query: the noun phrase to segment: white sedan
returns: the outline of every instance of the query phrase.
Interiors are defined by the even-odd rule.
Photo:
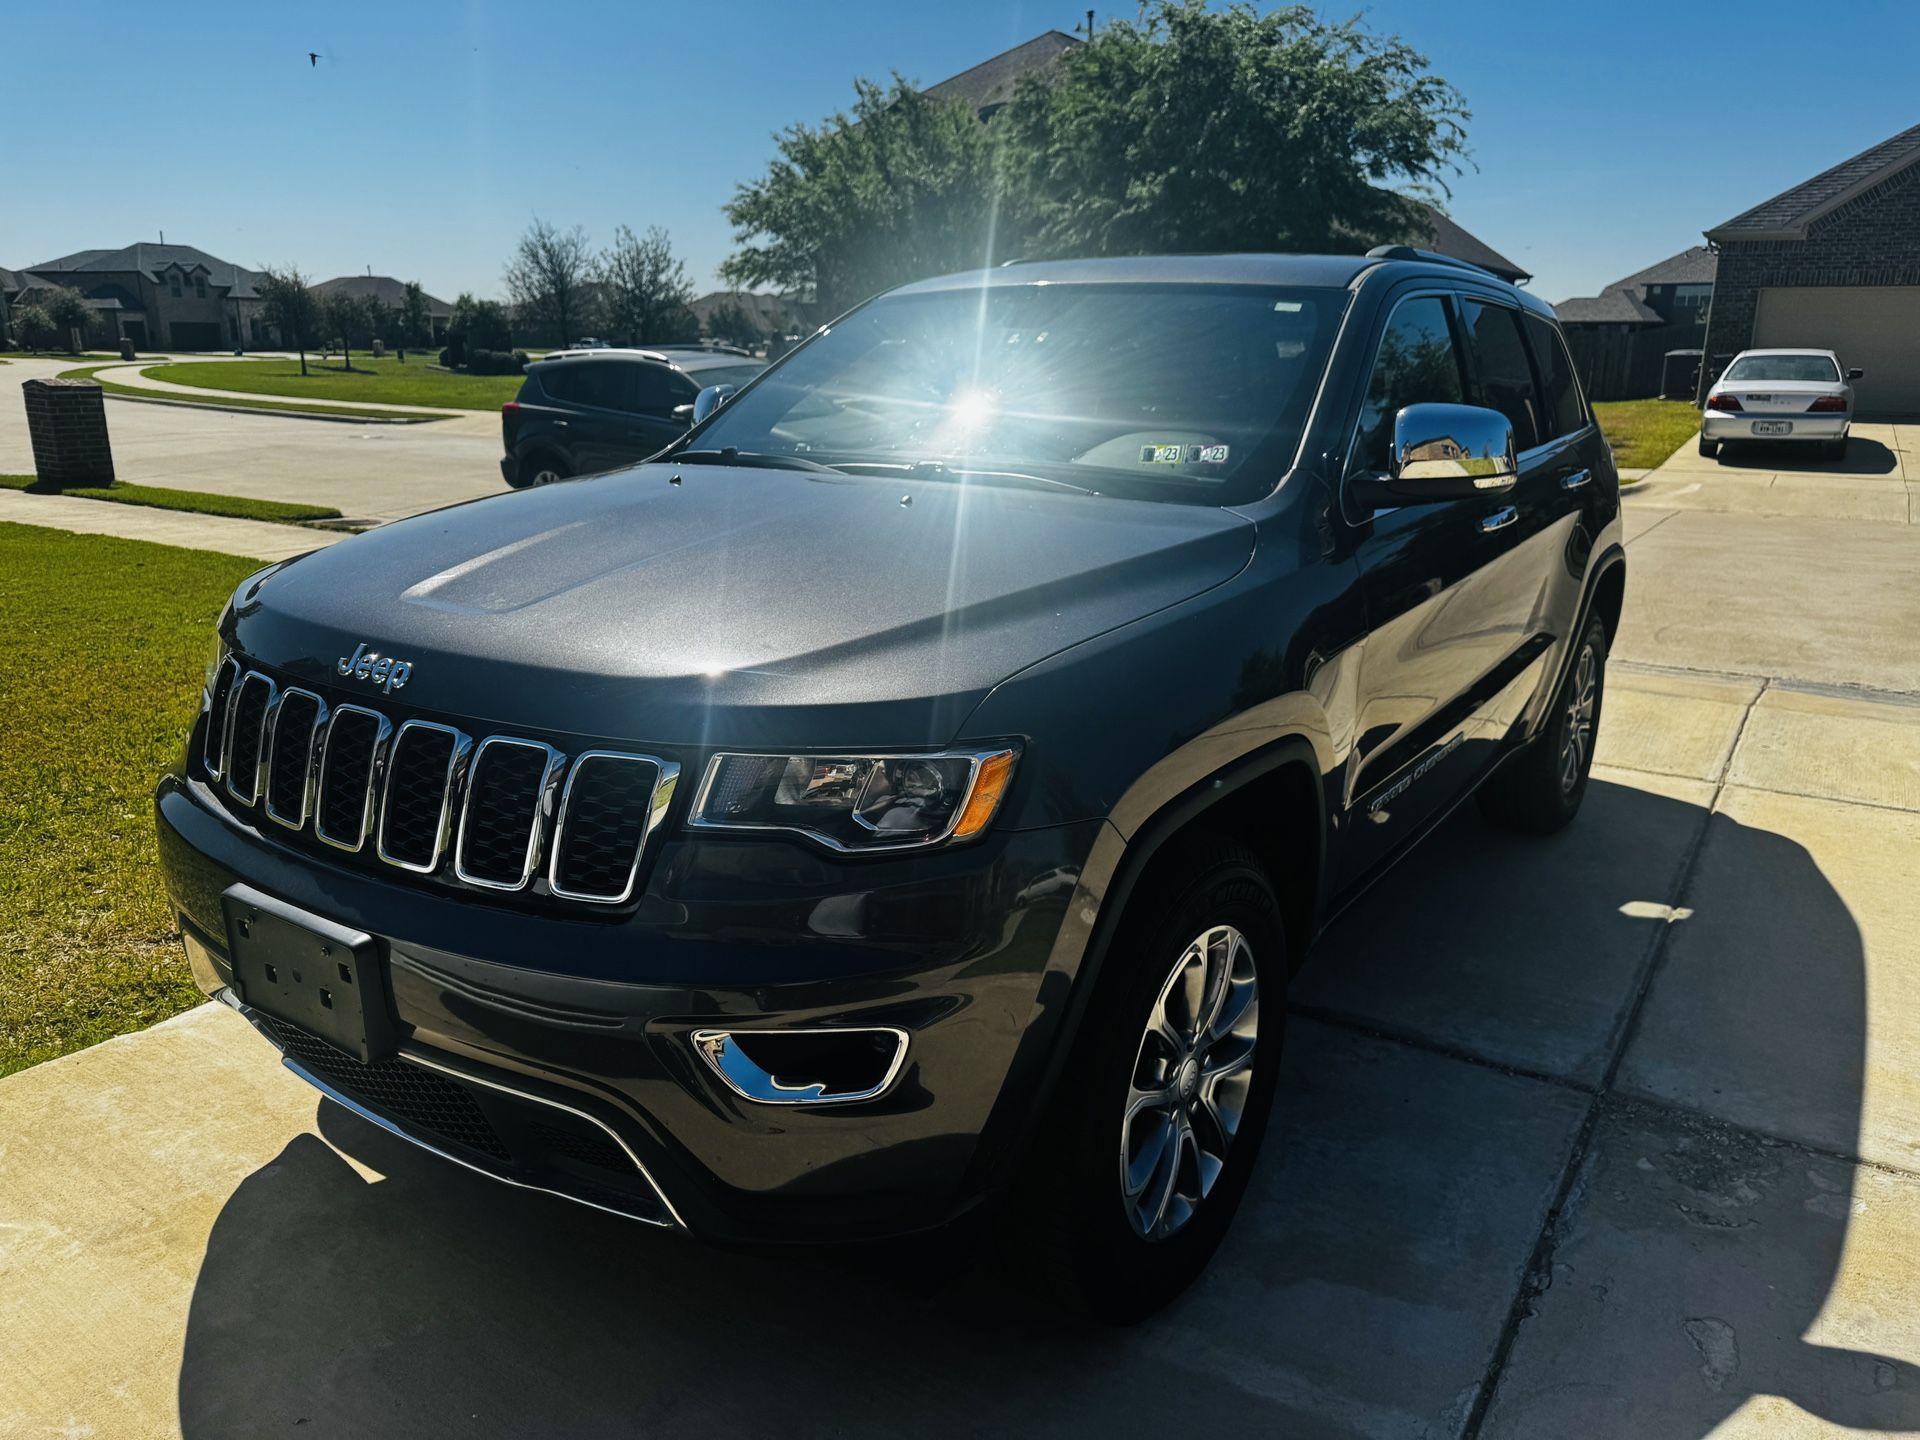
[[[1825,350],[1754,349],[1740,352],[1709,390],[1703,411],[1699,450],[1703,456],[1716,456],[1722,444],[1736,440],[1781,440],[1819,443],[1824,458],[1844,458],[1855,398],[1850,382],[1863,376],[1862,369],[1843,370],[1834,352]]]

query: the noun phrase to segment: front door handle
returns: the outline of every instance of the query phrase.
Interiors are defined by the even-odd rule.
[[[1519,512],[1516,506],[1509,505],[1483,517],[1480,522],[1480,529],[1486,533],[1494,532],[1512,524],[1518,519]]]
[[[1590,469],[1582,469],[1565,473],[1560,479],[1560,485],[1563,490],[1575,490],[1588,484],[1592,478]]]

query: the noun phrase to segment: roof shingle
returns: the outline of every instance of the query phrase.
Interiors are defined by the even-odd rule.
[[[391,308],[401,307],[405,297],[405,282],[390,276],[349,275],[334,278],[311,285],[311,291],[323,297],[341,292],[357,300],[372,295]],[[453,310],[447,303],[423,291],[429,314],[437,316],[450,316]]]
[[[1708,239],[1801,238],[1808,224],[1847,199],[1920,158],[1920,125],[1916,125],[1789,189],[1706,232]]]
[[[1632,291],[1610,289],[1599,296],[1574,298],[1557,303],[1553,308],[1563,323],[1594,323],[1663,324],[1663,319]]]

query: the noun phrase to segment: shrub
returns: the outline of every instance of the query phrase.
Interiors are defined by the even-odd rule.
[[[438,362],[441,366],[449,369],[456,368],[459,359],[453,347],[449,346],[439,351]]]
[[[511,352],[486,349],[474,349],[468,352],[466,367],[467,373],[477,375],[505,375],[522,373],[526,362]]]
[[[524,370],[526,366],[530,363],[530,358],[527,352],[522,349],[515,349],[512,354],[520,369]]]

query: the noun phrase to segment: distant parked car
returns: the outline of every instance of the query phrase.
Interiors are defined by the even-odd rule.
[[[619,350],[605,348],[552,355],[530,365],[515,400],[503,406],[503,477],[514,488],[545,484],[574,475],[611,470],[646,459],[680,436],[692,423],[693,401],[701,389],[713,385],[743,386],[764,368],[762,362],[692,350]]]
[[[1740,352],[1708,392],[1703,413],[1698,453],[1716,457],[1722,444],[1737,440],[1780,440],[1817,443],[1826,459],[1844,458],[1854,405],[1854,394],[1850,382],[1864,376],[1862,368],[1843,370],[1834,351],[1822,350],[1754,349]]]
[[[575,341],[567,348],[573,350],[591,350],[612,348],[609,342],[590,336],[581,338]]]

